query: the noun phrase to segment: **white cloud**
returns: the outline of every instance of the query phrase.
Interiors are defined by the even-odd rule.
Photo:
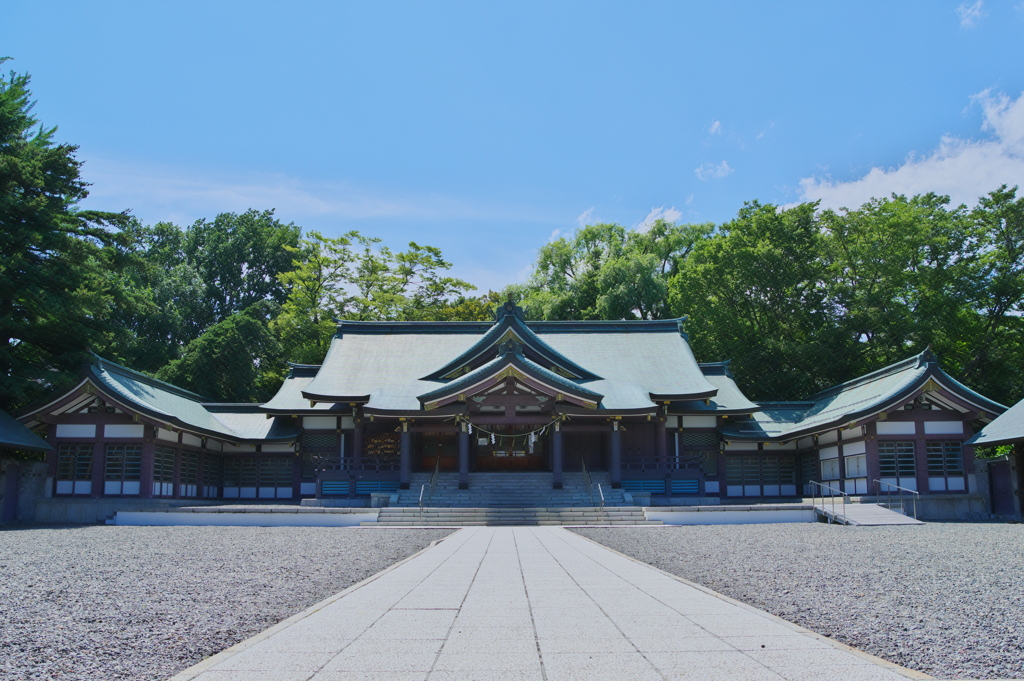
[[[552,231],[547,240],[548,243],[555,241],[563,235],[563,231],[561,228],[557,228]]]
[[[945,135],[935,150],[926,156],[911,155],[902,165],[893,169],[873,168],[861,178],[846,182],[836,182],[826,178],[808,177],[800,180],[801,201],[820,200],[825,208],[858,207],[872,198],[897,194],[912,195],[930,192],[949,195],[954,204],[972,204],[981,196],[1003,184],[1024,186],[1024,93],[1014,101],[1002,94],[994,95],[987,90],[971,98],[982,107],[984,118],[982,130],[991,134],[987,140],[969,140]]]
[[[712,124],[708,130],[708,133],[713,135],[716,134],[721,134],[722,126],[720,121],[716,120]]]
[[[253,208],[260,209],[275,208],[280,219],[287,220],[323,217],[345,219],[390,218],[436,219],[493,215],[490,211],[471,205],[467,202],[436,194],[412,195],[391,195],[375,192],[344,183],[315,183],[279,174],[253,174],[227,176],[181,168],[92,159],[83,166],[83,178],[92,184],[87,202],[111,210],[129,209],[146,222],[166,220],[183,224],[222,212],[238,212]]]
[[[646,231],[650,229],[658,219],[674,223],[682,217],[682,213],[673,206],[669,208],[662,206],[660,207],[653,207],[646,217],[639,224],[634,226],[634,229],[641,231]]]
[[[581,228],[586,226],[591,223],[595,209],[594,207],[590,207],[582,213],[576,218],[577,225]]]
[[[964,2],[956,8],[956,12],[959,18],[961,27],[966,29],[973,28],[985,14],[983,11],[983,0],[975,0],[973,3],[969,2]]]
[[[733,173],[734,169],[729,166],[727,162],[724,160],[719,164],[706,163],[695,169],[695,173],[698,178],[703,181],[711,179],[723,178]]]

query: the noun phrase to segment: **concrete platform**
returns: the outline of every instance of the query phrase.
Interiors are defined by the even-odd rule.
[[[691,679],[823,681],[841,678],[850,681],[889,680],[930,677],[875,658],[617,553],[561,528],[522,527],[518,528],[468,528],[369,579],[173,677],[173,681],[227,681],[255,679],[270,681],[367,681],[542,680],[613,679],[617,681]]]

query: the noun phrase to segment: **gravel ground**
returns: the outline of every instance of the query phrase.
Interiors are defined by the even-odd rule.
[[[164,679],[237,642],[243,640],[373,574],[450,533],[446,530],[305,528],[50,526],[0,528],[0,679],[132,679]]]
[[[931,523],[923,526],[883,527],[847,527],[808,523],[798,524],[581,529],[577,532],[623,553],[872,654],[939,678],[1024,678],[1024,524],[977,524]]]

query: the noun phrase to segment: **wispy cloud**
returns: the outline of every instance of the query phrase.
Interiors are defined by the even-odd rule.
[[[581,228],[591,224],[595,210],[595,207],[590,207],[579,215],[576,219],[577,225]]]
[[[660,207],[653,207],[646,217],[638,224],[633,227],[639,231],[646,231],[652,227],[656,221],[663,220],[674,223],[682,217],[682,213],[673,206],[669,207],[662,206]]]
[[[82,176],[92,184],[88,203],[112,210],[130,209],[148,223],[163,220],[185,223],[222,212],[274,208],[282,219],[325,218],[349,219],[390,218],[432,219],[481,217],[494,214],[490,210],[459,199],[436,194],[404,195],[376,192],[344,183],[316,183],[278,174],[256,174],[225,176],[188,169],[95,159],[86,161]]]
[[[981,196],[1003,184],[1024,186],[1024,92],[1015,101],[1004,94],[994,94],[987,90],[971,98],[982,107],[984,118],[982,130],[990,135],[986,140],[971,140],[948,136],[942,137],[936,149],[926,156],[911,155],[900,167],[888,169],[873,168],[861,178],[846,182],[836,182],[826,178],[810,177],[800,180],[801,201],[819,200],[827,208],[856,207],[875,197],[886,197],[893,193],[909,195],[931,192],[949,195],[954,203],[972,204]]]
[[[973,2],[964,2],[958,6],[955,10],[959,18],[961,27],[965,29],[973,28],[985,14],[983,11],[984,0],[976,0]]]
[[[717,120],[712,123],[707,132],[712,135],[717,134],[721,134],[722,130],[722,126],[720,121]]]
[[[706,163],[695,169],[695,173],[698,178],[703,181],[714,179],[723,178],[733,173],[734,169],[729,166],[727,162],[724,160],[718,164]]]

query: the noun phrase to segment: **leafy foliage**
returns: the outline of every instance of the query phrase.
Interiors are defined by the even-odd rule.
[[[31,114],[29,77],[11,72],[6,79],[0,77],[0,250],[4,257],[0,261],[0,408],[13,409],[68,381],[84,358],[89,347],[109,329],[110,311],[123,301],[123,295],[106,273],[121,266],[115,244],[123,240],[119,230],[128,218],[123,214],[78,210],[78,203],[88,195],[87,185],[80,177],[81,164],[75,157],[76,146],[54,143],[56,128],[44,128]]]

